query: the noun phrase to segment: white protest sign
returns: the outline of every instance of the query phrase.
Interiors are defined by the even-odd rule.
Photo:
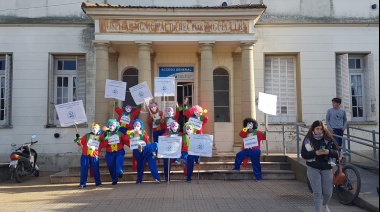
[[[125,100],[126,89],[127,83],[125,82],[113,80],[106,79],[105,92],[105,98],[112,98],[117,99],[123,101]]]
[[[199,134],[193,134],[191,135],[190,136],[190,144],[188,152],[189,155],[201,156],[208,157],[212,157],[213,141],[213,135]]]
[[[146,145],[145,141],[141,140],[139,139],[141,138],[133,138],[132,140],[131,138],[130,144],[130,148],[131,150],[138,149],[138,146],[140,143],[142,147],[145,147]]]
[[[87,122],[87,118],[84,109],[82,99],[78,101],[65,103],[57,105],[55,105],[56,110],[59,118],[60,124],[63,127],[71,126],[75,124],[78,124]]]
[[[144,103],[145,99],[149,102],[150,99],[154,99],[153,98],[152,94],[147,84],[147,82],[143,82],[139,84],[129,88],[129,89],[131,93],[132,97],[137,105]]]
[[[120,139],[118,135],[116,134],[111,136],[108,138],[108,144],[111,145],[120,143]]]
[[[175,78],[173,77],[155,77],[154,95],[155,97],[166,96],[175,96]]]
[[[257,135],[253,136],[252,136],[245,138],[243,138],[244,143],[244,147],[247,148],[253,148],[259,146]]]
[[[277,110],[277,96],[260,92],[259,92],[259,98],[258,109],[263,112],[267,114],[274,115],[275,117]]]
[[[91,140],[87,142],[87,145],[89,148],[94,147],[95,150],[98,150],[100,145],[100,142],[96,140]]]
[[[203,121],[199,120],[200,119],[192,118],[193,117],[189,118],[188,122],[193,124],[195,129],[199,130],[203,129],[202,128]]]
[[[181,156],[182,140],[182,136],[159,136],[158,143],[158,152],[157,157],[160,158],[180,158]]]

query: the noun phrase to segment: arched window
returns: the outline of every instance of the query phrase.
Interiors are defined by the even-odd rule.
[[[230,100],[229,95],[230,97],[229,86],[230,88],[229,81],[229,74],[226,69],[221,68],[218,68],[213,71],[213,80],[214,102],[214,116],[215,122],[230,122]]]
[[[129,88],[134,86],[138,84],[138,70],[135,68],[129,68],[125,70],[123,74],[123,82],[125,82],[127,83],[125,100],[123,103],[123,108],[127,105],[132,105],[130,106],[135,107],[136,105],[131,95]]]

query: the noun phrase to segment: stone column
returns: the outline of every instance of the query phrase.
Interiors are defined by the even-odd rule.
[[[234,143],[233,148],[235,153],[241,150],[242,143],[242,139],[239,135],[239,133],[243,127],[242,122],[243,121],[242,116],[242,62],[242,54],[240,53],[232,53],[233,61],[233,95],[234,109],[233,113],[234,127]]]
[[[96,54],[96,72],[95,91],[96,89],[95,98],[95,122],[101,126],[105,126],[109,118],[110,118],[109,113],[109,99],[104,98],[106,81],[109,77],[109,53],[108,49],[110,45],[109,42],[100,42],[94,41],[95,50]]]
[[[123,81],[119,77],[118,63],[119,53],[109,53],[109,79],[114,80]],[[116,99],[109,99],[109,116],[113,118],[113,119],[117,119],[118,115],[116,113],[114,109],[114,100]],[[119,105],[123,106],[123,103],[119,104]]]
[[[201,50],[201,64],[200,77],[199,104],[203,109],[207,109],[209,111],[204,115],[208,116],[208,123],[204,126],[203,133],[206,134],[214,135],[214,110],[213,77],[213,72],[214,68],[213,63],[213,48],[214,42],[199,43]],[[215,141],[214,139],[213,148],[213,154],[217,154],[217,150],[215,145]]]
[[[241,114],[243,119],[250,117],[256,119],[256,115],[255,92],[254,75],[253,52],[253,46],[255,42],[254,41],[250,41],[248,42],[243,42],[240,44],[242,56],[242,79],[241,83],[242,87],[242,94],[244,94],[241,101],[242,105],[242,114]]]
[[[151,42],[136,42],[138,47],[138,68],[139,72],[138,73],[138,77],[139,83],[146,81],[149,88],[153,95],[152,75],[151,62],[151,46],[152,46]],[[139,118],[143,121],[145,128],[146,131],[151,138],[151,142],[153,140],[151,132],[151,127],[149,127],[148,120],[149,114],[148,109],[146,106],[144,111],[144,108],[142,113],[140,113]]]

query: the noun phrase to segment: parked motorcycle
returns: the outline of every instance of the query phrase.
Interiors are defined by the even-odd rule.
[[[32,175],[36,177],[40,176],[39,175],[39,169],[37,163],[36,164],[37,158],[37,152],[33,149],[30,147],[39,141],[34,141],[32,140],[36,138],[36,135],[32,135],[31,140],[31,142],[23,144],[13,152],[10,156],[11,161],[10,162],[10,166],[9,164],[11,175],[11,179],[13,179],[14,178],[17,183],[21,183],[23,181],[23,177],[27,175]],[[16,144],[12,144],[13,147],[16,147]]]

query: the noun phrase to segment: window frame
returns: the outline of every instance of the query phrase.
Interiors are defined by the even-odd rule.
[[[69,89],[67,94],[68,96],[68,102],[82,100],[84,108],[86,109],[86,95],[85,97],[86,89],[86,59],[85,55],[81,54],[70,54],[68,55],[62,54],[58,55],[50,55],[49,60],[49,77],[48,114],[48,118],[46,127],[59,127],[60,124],[57,113],[55,109],[55,104],[56,106],[58,101],[57,88],[58,84],[57,81],[58,77],[68,77],[68,85]],[[58,65],[59,61],[71,61],[75,60],[76,64],[75,70],[70,69],[68,70],[58,70]],[[79,82],[79,75],[84,79],[81,79],[81,85]],[[80,125],[86,126],[86,123]],[[61,102],[62,104],[67,102]]]
[[[13,69],[13,56],[14,55],[5,53],[6,54],[0,54],[0,59],[4,61],[5,64],[4,69],[0,70],[0,81],[2,77],[4,80],[4,84],[2,89],[1,87],[0,92],[2,92],[3,98],[3,108],[1,109],[3,113],[3,119],[0,119],[0,128],[9,128],[11,127],[12,101],[12,91]],[[1,103],[1,98],[0,101]]]
[[[231,96],[230,98],[231,92],[230,94],[231,79],[230,74],[227,69],[220,67],[219,68],[215,68],[213,71],[213,86],[214,106],[214,122],[219,122],[217,123],[226,122],[231,122]],[[215,99],[216,93],[226,93],[228,105],[217,105]],[[228,87],[226,90],[220,89],[217,90],[215,87],[218,83],[219,85],[221,81],[215,82],[215,77],[221,77],[226,78],[227,86]],[[225,119],[218,120],[218,109],[225,109],[229,112],[226,112],[227,116],[226,115]],[[222,74],[216,74],[217,71],[221,71],[225,73]]]
[[[264,62],[264,93],[275,95],[277,96],[277,107],[276,116],[272,115],[268,115],[268,123],[290,123],[297,122],[297,81],[297,57],[293,55],[265,55]],[[285,76],[286,78],[285,87],[284,89],[280,82],[277,83],[273,81],[276,80],[273,76],[274,76],[274,72],[273,63],[274,59],[277,60],[278,66],[278,73],[277,71],[278,80],[282,79],[281,66],[281,60],[286,58],[286,71]],[[288,58],[293,60],[293,70],[289,70]],[[282,93],[285,88],[286,92],[286,99]],[[282,113],[282,112],[286,106],[286,114]],[[269,64],[267,63],[269,59],[270,65],[270,69],[267,68]],[[289,71],[293,71],[293,76],[290,75]],[[293,102],[288,99],[294,98]],[[278,87],[277,92],[273,90]],[[268,83],[271,85],[268,88]],[[277,84],[277,87],[272,86]],[[269,74],[270,78],[267,77]],[[270,71],[270,73],[267,72]]]

